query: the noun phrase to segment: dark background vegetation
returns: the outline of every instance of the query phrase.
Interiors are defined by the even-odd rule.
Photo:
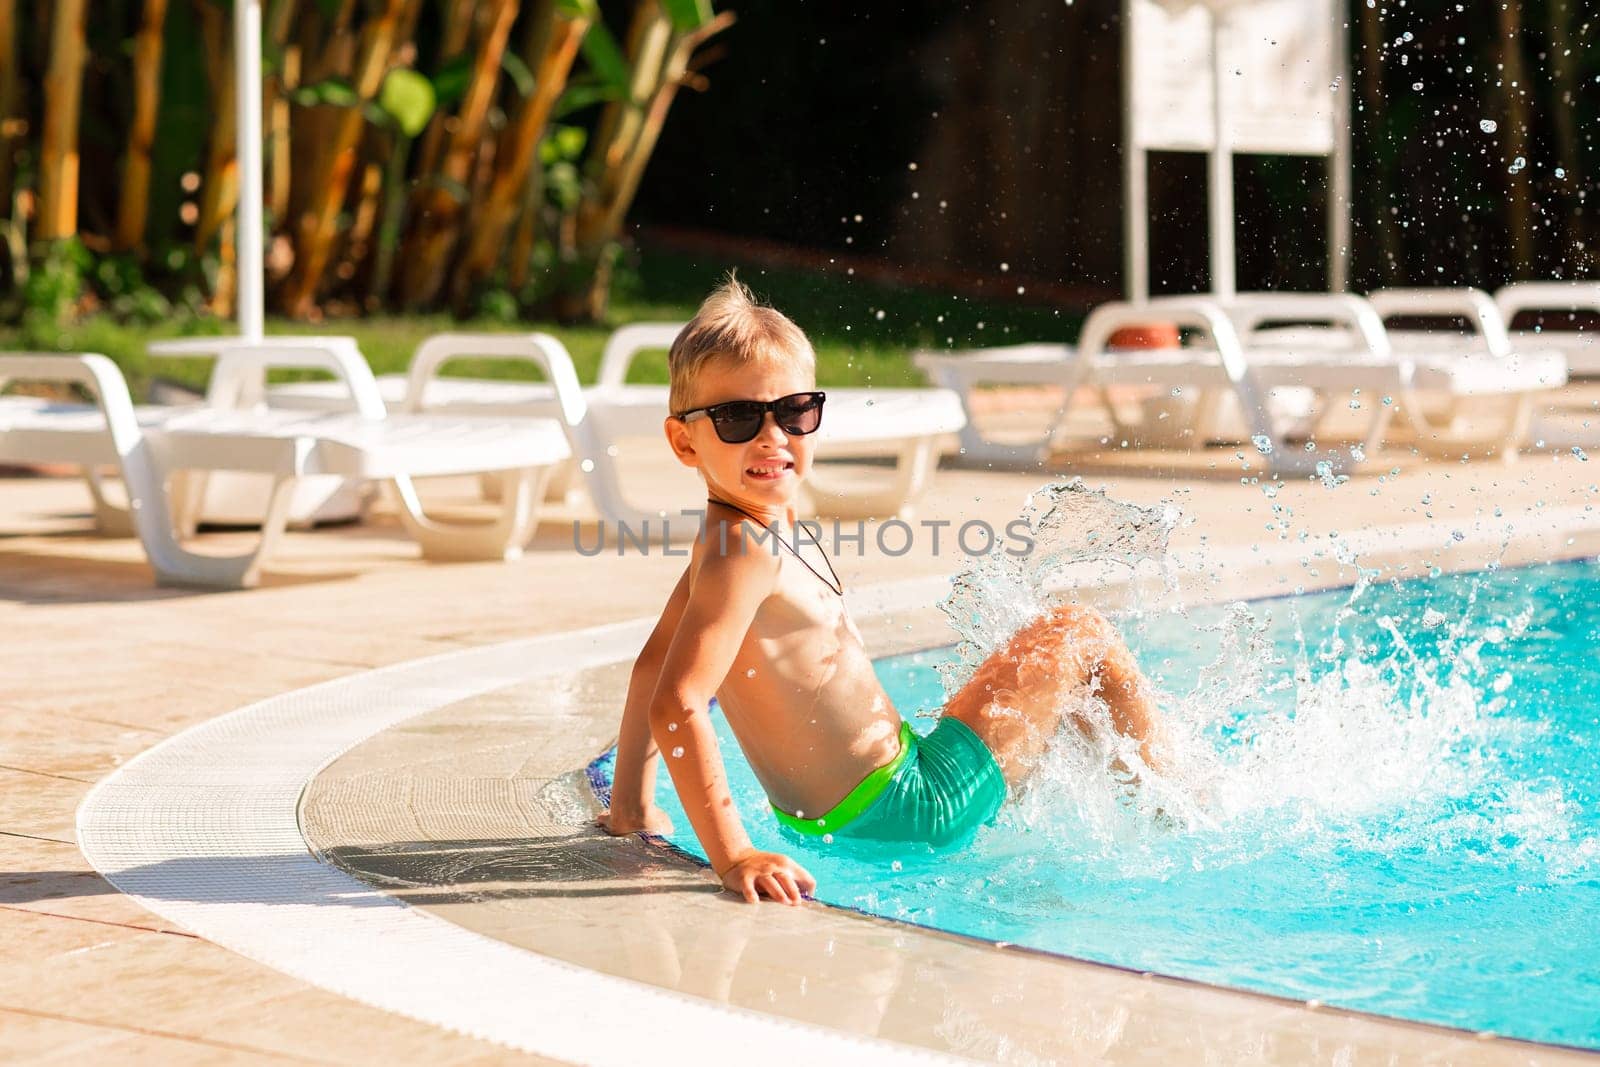
[[[1002,293],[1016,277],[1105,297],[1121,289],[1120,4],[1115,0],[993,0],[979,3],[859,4],[807,2],[740,6],[705,94],[689,94],[676,104],[635,211],[640,224],[702,229],[885,259],[911,277],[966,271]],[[1349,29],[1351,67],[1341,86],[1354,94],[1353,284],[1360,289],[1397,284],[1498,284],[1519,276],[1568,277],[1593,272],[1595,178],[1600,169],[1593,133],[1600,118],[1600,9],[1576,0],[1512,0],[1514,36],[1506,38],[1498,0],[1386,0],[1374,9],[1353,0]],[[1326,177],[1320,160],[1240,156],[1236,166],[1240,285],[1247,288],[1314,288],[1324,284]],[[1158,291],[1202,288],[1206,281],[1204,157],[1169,152],[1152,158],[1152,280]],[[1512,89],[1504,69],[1508,42],[1524,65],[1524,83]],[[1528,221],[1513,217],[1518,195],[1528,199]],[[1519,264],[1513,225],[1526,243]],[[1527,168],[1508,173],[1519,153]]]

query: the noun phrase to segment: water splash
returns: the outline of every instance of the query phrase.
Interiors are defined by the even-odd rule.
[[[1528,628],[1532,608],[1483,607],[1473,591],[1462,603],[1397,609],[1399,582],[1384,586],[1343,541],[1334,555],[1358,574],[1356,583],[1335,607],[1308,621],[1293,600],[1259,616],[1243,603],[1188,611],[1179,602],[1168,559],[1168,540],[1180,517],[1171,506],[1143,507],[1115,500],[1076,481],[1045,486],[1031,497],[1023,516],[1037,544],[1025,559],[992,554],[958,577],[943,610],[961,638],[954,661],[940,668],[947,696],[1020,627],[1048,610],[1084,563],[1155,573],[1165,579],[1157,591],[1134,584],[1135,611],[1120,620],[1133,646],[1172,647],[1175,638],[1210,654],[1188,679],[1167,678],[1159,658],[1143,665],[1160,690],[1174,757],[1163,773],[1144,765],[1136,745],[1112,728],[1109,709],[1092,684],[1069,697],[1062,715],[1089,723],[1089,731],[1061,728],[1046,759],[978,848],[1005,856],[1019,848],[1018,830],[1077,861],[1097,863],[1121,877],[1246,863],[1266,849],[1313,847],[1432,848],[1444,834],[1490,848],[1549,848],[1552,858],[1572,829],[1572,811],[1559,782],[1517,782],[1498,754],[1507,744],[1505,683],[1480,660],[1483,646],[1514,639]],[[1476,823],[1456,817],[1470,807]]]
[[[1175,584],[1165,571],[1170,535],[1180,516],[1169,504],[1149,508],[1114,500],[1077,479],[1047,485],[1029,495],[1020,516],[1032,539],[1032,550],[1021,556],[999,548],[953,579],[952,593],[940,606],[959,638],[956,663],[940,667],[948,691],[955,692],[987,656],[1024,625],[1043,614],[1056,602],[1054,591],[1083,565],[1104,564],[1131,570],[1149,562],[1161,567],[1168,586]]]

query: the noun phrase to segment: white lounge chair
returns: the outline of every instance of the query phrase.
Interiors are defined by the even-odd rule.
[[[667,387],[626,383],[627,372],[639,353],[668,348],[682,324],[648,323],[625,326],[612,333],[603,352],[596,386],[580,388],[569,355],[559,340],[543,333],[509,335],[454,332],[430,337],[419,346],[406,376],[384,375],[377,380],[384,398],[411,411],[512,414],[533,413],[559,418],[567,428],[579,472],[597,510],[607,521],[637,524],[653,516],[628,498],[616,453],[616,441],[631,436],[657,437],[669,412]],[[817,443],[818,458],[889,456],[897,461],[893,474],[872,487],[844,486],[815,469],[808,489],[817,512],[842,517],[908,515],[928,486],[939,459],[939,439],[960,430],[966,422],[958,395],[945,389],[829,389],[828,409]],[[545,373],[546,382],[514,382],[440,377],[438,372],[449,360],[474,356],[519,359],[535,363]],[[295,383],[268,390],[273,404],[323,407],[335,399],[329,383]]]
[[[1044,382],[1065,388],[1064,402],[1047,434],[1023,446],[994,449],[983,460],[1040,463],[1057,443],[1079,387],[1093,387],[1110,418],[1117,440],[1146,445],[1249,438],[1266,451],[1275,470],[1296,470],[1336,457],[1342,467],[1377,450],[1395,414],[1402,413],[1427,448],[1459,447],[1457,419],[1440,425],[1426,420],[1421,396],[1434,393],[1453,403],[1460,398],[1491,397],[1504,410],[1503,430],[1489,438],[1511,459],[1525,434],[1532,396],[1566,382],[1560,354],[1512,352],[1486,295],[1460,291],[1429,292],[1427,305],[1414,291],[1391,291],[1376,304],[1348,294],[1245,293],[1225,302],[1200,294],[1102,305],[1086,319],[1076,354],[1063,346],[1054,363],[1041,351],[1022,364],[994,358],[980,374],[988,380]],[[1359,451],[1332,458],[1285,447],[1289,439],[1312,435],[1335,398],[1356,396],[1367,416]],[[1108,343],[1116,330],[1153,321],[1172,322],[1190,331],[1190,341],[1177,349],[1115,350]],[[1477,342],[1386,331],[1382,317],[1413,314],[1466,318],[1477,326]],[[1156,396],[1139,419],[1118,408],[1112,388],[1159,385],[1184,401],[1168,404]],[[919,361],[932,372],[949,376],[957,356]]]
[[[95,404],[0,404],[0,461],[31,463],[52,462],[118,468],[127,490],[130,519],[161,584],[231,588],[257,585],[262,564],[284,532],[294,482],[316,474],[389,483],[394,489],[401,521],[429,559],[514,559],[533,532],[544,477],[570,453],[560,427],[551,420],[450,416],[387,416],[364,360],[330,357],[329,349],[268,344],[228,349],[217,367],[225,382],[245,381],[261,366],[307,366],[333,371],[350,391],[354,413],[317,413],[195,406],[134,408],[121,374],[105,356],[0,355],[0,389],[15,379],[80,384],[94,393]],[[224,559],[185,549],[167,487],[169,477],[179,471],[248,471],[272,476],[273,486],[257,545],[248,552]],[[495,521],[487,523],[444,522],[426,515],[411,483],[412,477],[502,472],[510,483]]]
[[[244,526],[256,525],[264,513],[272,487],[270,477],[240,472],[215,472],[204,479],[200,492],[184,494],[187,518],[214,524]],[[307,477],[296,482],[289,507],[289,527],[310,527],[320,523],[349,521],[361,518],[372,498],[372,486],[337,478]],[[162,339],[148,343],[146,350],[150,356],[163,359],[214,359],[247,339],[221,335]],[[354,337],[296,335],[271,339],[298,346],[343,350],[360,355]],[[212,376],[204,402],[215,407],[231,403],[226,394],[248,396],[250,404],[262,403],[261,388],[240,389],[237,383],[222,383]],[[88,472],[97,510],[111,521],[108,532],[117,533],[116,506],[109,503],[94,472]],[[256,386],[264,386],[264,371],[245,371]],[[124,521],[119,534],[125,536],[132,531]]]

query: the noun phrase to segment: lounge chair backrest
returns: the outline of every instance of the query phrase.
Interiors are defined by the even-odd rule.
[[[1500,359],[1510,355],[1511,347],[1504,319],[1493,298],[1481,290],[1473,288],[1390,288],[1373,291],[1366,297],[1385,322],[1396,317],[1454,318],[1463,320],[1480,340],[1487,353]]]
[[[1600,282],[1553,281],[1549,282],[1520,282],[1508,284],[1497,290],[1494,299],[1506,325],[1510,326],[1518,314],[1531,311],[1586,312],[1600,314]]]
[[[641,352],[669,349],[683,327],[684,323],[636,323],[619,328],[609,338],[602,354],[597,383],[602,388],[623,386],[626,382],[627,373],[634,358]]]
[[[571,356],[560,340],[548,334],[536,332],[523,334],[447,333],[431,335],[419,345],[409,366],[405,410],[412,412],[425,411],[427,386],[437,375],[440,368],[453,359],[476,357],[520,360],[532,363],[542,371],[554,389],[562,420],[568,427],[575,429],[585,424],[588,410]]]
[[[233,342],[220,349],[207,392],[207,404],[212,407],[232,409],[253,407],[263,402],[266,371],[273,368],[316,369],[331,372],[349,393],[353,410],[366,419],[384,419],[387,412],[371,370],[354,342],[318,340],[309,343],[290,338]]]
[[[1350,329],[1354,341],[1373,355],[1387,357],[1391,351],[1387,334],[1380,315],[1368,301],[1355,295],[1287,292],[1240,293],[1226,302],[1225,311],[1234,324],[1243,343],[1248,346],[1258,332],[1286,323],[1318,323]]]

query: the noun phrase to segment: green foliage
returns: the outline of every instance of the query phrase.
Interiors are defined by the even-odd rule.
[[[662,8],[668,15],[679,32],[696,29],[713,18],[710,0],[660,0]]]
[[[294,90],[290,95],[292,100],[299,105],[308,107],[317,106],[352,107],[360,104],[360,97],[349,81],[339,77],[332,77],[311,85],[302,86]]]
[[[78,239],[70,238],[38,245],[33,251],[29,274],[23,289],[24,323],[31,329],[68,321],[75,313],[84,290],[84,275],[91,265],[90,255]]]
[[[463,99],[469,86],[472,73],[472,57],[468,54],[463,54],[446,61],[434,75],[432,81],[438,107],[443,108],[452,108]]]
[[[377,100],[378,105],[408,137],[415,137],[425,129],[436,109],[436,98],[433,83],[421,74],[404,68],[395,68],[386,75]]]
[[[615,38],[603,22],[596,21],[584,36],[581,48],[600,84],[619,94],[626,93],[630,78],[630,66]]]
[[[739,264],[739,277],[805,328],[817,352],[818,383],[828,388],[852,385],[919,386],[924,379],[908,358],[912,348],[1002,343],[1020,340],[1072,340],[1080,321],[1048,309],[970,299],[946,293],[868,283],[842,276]],[[633,262],[619,266],[611,304],[612,321],[603,325],[538,324],[566,344],[583,381],[595,379],[601,351],[612,328],[633,321],[685,321],[731,264],[725,261],[649,252]],[[229,322],[180,314],[152,323],[119,322],[104,314],[62,324],[41,324],[32,333],[0,327],[0,348],[100,352],[118,362],[137,397],[145,394],[152,378],[161,377],[200,391],[210,370],[206,360],[148,358],[145,347],[153,340],[175,336],[220,334],[233,329]],[[340,322],[336,331],[353,336],[376,373],[405,372],[417,343],[432,333],[465,328],[507,329],[518,303],[502,290],[491,290],[477,317],[463,324],[445,315],[377,316]],[[449,373],[524,379],[533,372],[526,363],[500,361],[456,361]],[[646,357],[637,362],[631,380],[665,383],[665,360]],[[268,332],[285,335],[328,333],[329,325],[271,320]]]

